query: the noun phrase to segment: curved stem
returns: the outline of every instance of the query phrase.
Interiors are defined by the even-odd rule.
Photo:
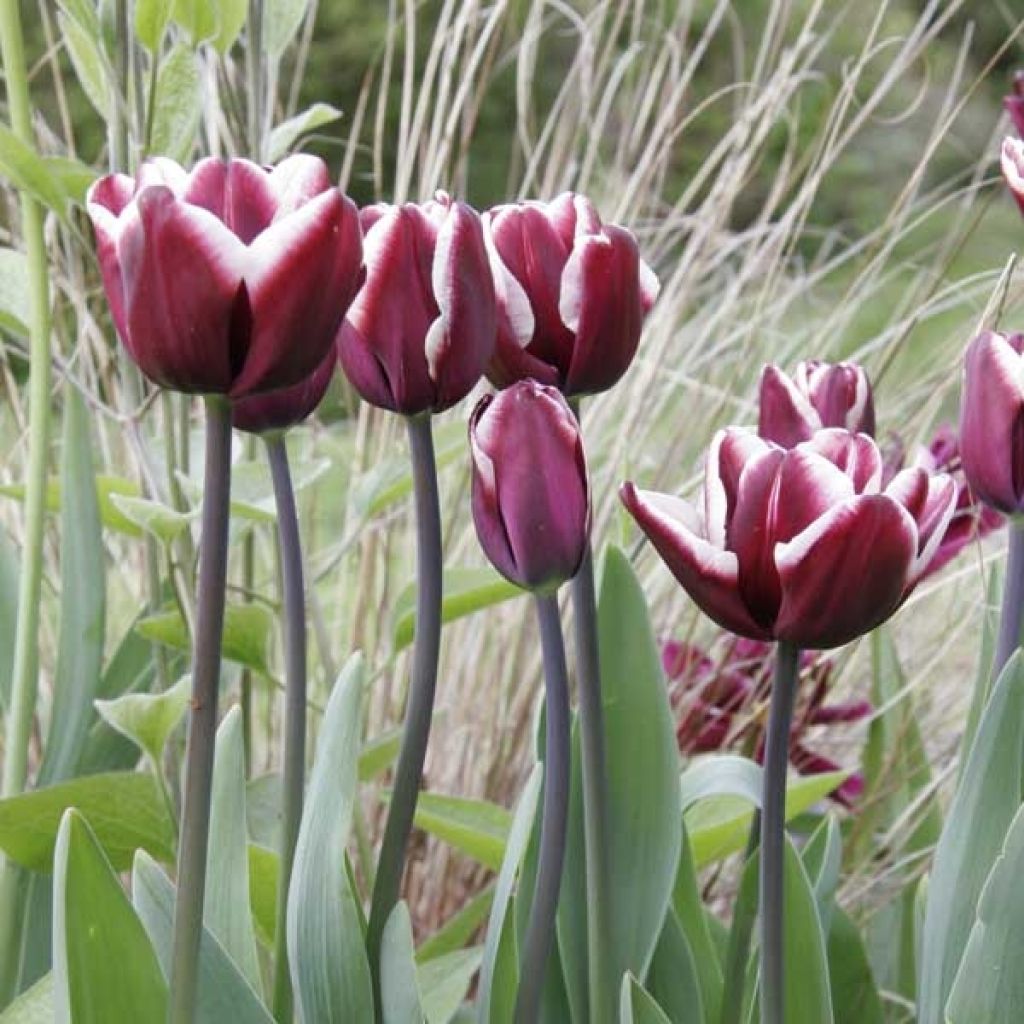
[[[565,852],[570,768],[570,719],[566,662],[557,599],[554,594],[536,596],[536,606],[540,628],[545,678],[545,706],[546,738],[544,772],[544,795],[537,877],[520,966],[520,981],[514,1016],[515,1024],[537,1024],[547,964],[555,934],[558,903]]]
[[[292,995],[287,957],[286,930],[288,887],[303,807],[306,730],[306,696],[307,680],[305,594],[298,516],[286,449],[282,434],[266,438],[267,453],[272,475],[277,513],[283,599],[286,701],[283,779],[283,811],[275,943],[273,1006],[275,1019],[283,1024],[291,1019]]]
[[[614,986],[616,972],[610,965],[608,944],[612,934],[609,850],[607,827],[608,787],[599,658],[599,645],[593,559],[589,545],[582,564],[571,585],[574,612],[584,815],[588,930],[588,966],[590,1018],[593,1024],[602,1024],[610,1018],[616,1004]]]
[[[1005,575],[999,631],[992,677],[996,680],[1007,662],[1020,645],[1024,607],[1024,525],[1012,519],[1009,526],[1008,556]]]
[[[188,729],[181,837],[179,843],[170,986],[170,1024],[194,1024],[197,993],[199,947],[202,929],[214,751],[225,597],[230,487],[231,413],[229,404],[220,396],[206,397],[206,455],[196,624],[192,670],[192,694]]]
[[[18,795],[24,787],[28,770],[29,743],[37,699],[39,618],[42,578],[47,457],[49,448],[51,367],[49,345],[51,330],[49,284],[42,209],[34,199],[23,191],[20,196],[22,226],[29,280],[29,439],[24,512],[25,528],[20,577],[9,708],[4,747],[3,776],[0,794],[4,797]],[[12,130],[22,143],[35,148],[19,3],[9,0],[0,5],[0,49]],[[13,863],[0,859],[0,1007],[6,1004],[15,986],[20,928],[19,869]]]
[[[760,860],[761,958],[761,1024],[784,1024],[784,904],[783,877],[785,842],[785,811],[786,779],[789,755],[789,737],[794,705],[800,649],[781,640],[777,645],[775,671],[772,688],[765,750]]]
[[[367,943],[378,1017],[380,1013],[379,964],[380,941],[386,921],[397,900],[404,863],[405,852],[414,817],[433,712],[441,628],[442,574],[440,511],[431,422],[429,416],[407,418],[412,465],[417,527],[417,599],[412,670],[403,736],[373,890],[367,934]]]

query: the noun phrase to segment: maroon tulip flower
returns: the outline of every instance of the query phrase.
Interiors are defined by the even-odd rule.
[[[729,642],[723,656],[715,658],[696,645],[669,641],[662,646],[662,662],[669,684],[669,698],[678,716],[677,740],[681,754],[691,755],[727,750],[752,752],[757,761],[763,761],[765,720],[761,707],[768,701],[774,652],[770,644],[736,637]],[[835,663],[829,657],[803,652],[800,659],[801,678],[807,683],[799,689],[790,742],[790,762],[801,774],[812,775],[840,770],[841,765],[815,750],[811,742],[830,726],[856,722],[869,716],[873,706],[866,700],[827,703]],[[862,774],[853,772],[829,796],[848,808],[863,791],[864,782]]]
[[[336,365],[336,356],[332,345],[321,364],[309,377],[290,387],[247,397],[236,401],[232,408],[232,423],[235,428],[249,433],[264,434],[284,431],[302,422],[319,406],[327,391]]]
[[[623,485],[622,500],[681,584],[704,612],[725,629],[756,640],[783,640],[801,648],[836,648],[874,628],[888,618],[906,598],[934,556],[954,509],[957,488],[947,475],[932,476],[917,466],[902,471],[881,491],[882,458],[871,437],[836,429],[824,430],[788,451],[749,432],[731,427],[715,436],[707,462],[703,516],[684,500]]]
[[[479,381],[494,349],[496,328],[495,300],[480,218],[472,208],[439,192],[436,199],[422,204],[376,205],[362,210],[367,280],[351,307],[337,338],[342,369],[361,396],[372,405],[407,415],[444,411],[465,397]]]
[[[187,393],[222,394],[234,399],[299,384],[319,367],[331,347],[340,321],[363,278],[360,228],[356,206],[331,185],[326,167],[318,158],[296,154],[270,170],[245,160],[204,159],[189,173],[167,158],[146,161],[135,179],[119,173],[102,178],[89,191],[87,207],[95,229],[100,267],[115,325],[132,358],[147,377],[164,387]]]
[[[968,345],[965,357],[960,433],[960,454],[965,475],[972,490],[981,501],[1007,515],[1019,515],[1024,509],[1024,355],[1024,334],[1005,335],[985,330]]]
[[[1007,138],[1003,141],[1001,153],[1001,168],[1003,176],[1020,209],[1024,214],[1024,141],[1019,139]]]
[[[472,513],[483,550],[501,574],[524,589],[549,591],[576,575],[586,550],[590,525],[590,502],[586,463],[578,423],[559,391],[531,380],[524,380],[501,392],[483,397],[471,416],[469,432],[473,465]]]
[[[657,297],[658,283],[654,274],[640,258],[636,240],[628,230],[615,225],[603,225],[589,199],[566,192],[550,202],[530,202],[494,207],[484,219],[499,308],[497,345],[486,375],[500,389],[519,379],[532,378],[558,388],[569,397],[606,391],[620,379],[635,357],[644,317]]]
[[[875,432],[875,416],[871,384],[865,371],[859,364],[848,362],[834,364],[818,361],[799,362],[792,379],[772,364],[764,368],[760,383],[758,432],[760,436],[788,449],[811,438],[815,432],[824,428],[836,427],[873,436]]]
[[[1017,70],[1013,76],[1012,93],[1004,98],[1004,108],[1009,116],[1019,136],[1024,137],[1024,70]]]

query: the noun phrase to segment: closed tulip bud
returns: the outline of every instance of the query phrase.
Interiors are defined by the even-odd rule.
[[[640,258],[635,237],[623,227],[603,224],[588,199],[566,192],[551,202],[530,202],[494,207],[484,218],[499,307],[497,346],[486,375],[496,387],[504,387],[514,381],[531,377],[560,389],[567,397],[602,392],[616,383],[630,366],[638,346],[643,319],[657,297],[658,279]]]
[[[1004,108],[1009,116],[1019,136],[1024,137],[1024,70],[1017,70],[1013,76],[1012,93],[1004,98]]]
[[[1003,141],[1001,153],[1001,167],[1004,178],[1020,209],[1024,214],[1024,141],[1019,139],[1007,138]]]
[[[421,204],[377,205],[362,210],[367,280],[351,307],[337,338],[341,365],[351,383],[367,403],[406,415],[441,412],[464,398],[479,381],[495,347],[496,319],[493,283],[490,276],[480,218],[472,208],[439,192],[435,200]]]
[[[514,583],[529,590],[551,590],[577,574],[589,537],[590,505],[586,463],[578,423],[559,391],[532,380],[524,380],[497,394],[483,397],[472,414],[469,431],[473,467],[472,510],[477,533],[484,551],[501,574]]]
[[[786,641],[801,648],[836,648],[880,625],[899,607],[929,565],[953,512],[958,493],[951,478],[914,467],[900,471],[883,491],[881,487],[882,458],[871,437],[836,429],[823,430],[788,451],[749,432],[733,428],[716,434],[708,459],[702,512],[676,497],[638,490],[631,482],[623,485],[622,500],[680,583],[703,611],[724,628],[753,639]]]
[[[337,363],[333,346],[319,367],[309,377],[290,387],[247,397],[232,403],[232,423],[235,428],[249,433],[262,434],[281,432],[302,422],[319,406],[330,384]]]
[[[841,428],[874,436],[875,416],[871,385],[865,370],[857,363],[845,362],[834,364],[818,361],[799,362],[792,379],[772,364],[764,368],[760,382],[758,434],[762,437],[788,449],[811,438],[815,432],[824,428]]]
[[[989,506],[1008,515],[1017,516],[1024,512],[1024,353],[1024,334],[1004,335],[986,330],[971,342],[965,355],[960,430],[960,456],[966,480],[975,496]]]
[[[99,264],[116,328],[134,361],[146,376],[163,387],[187,393],[222,394],[234,399],[297,385],[317,369],[331,349],[338,326],[363,277],[361,234],[356,206],[331,185],[325,164],[317,158],[296,154],[270,170],[245,160],[204,159],[189,173],[166,158],[144,162],[136,179],[117,173],[99,180],[89,191],[87,206],[96,234]]]

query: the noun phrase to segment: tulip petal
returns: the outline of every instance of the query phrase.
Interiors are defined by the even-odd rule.
[[[964,471],[972,490],[981,500],[1007,514],[1017,513],[1024,503],[1024,361],[1005,336],[986,330],[969,344],[965,357],[963,393],[961,406],[960,453]]]
[[[878,626],[898,608],[907,591],[909,574],[917,553],[917,533],[913,518],[900,503],[883,494],[861,495],[835,506],[790,541],[776,546],[775,559],[782,588],[782,601],[774,629],[775,637],[808,649],[823,649],[840,646]]]
[[[930,474],[918,467],[910,467],[897,474],[886,489],[885,493],[901,503],[916,521],[918,539],[918,551],[910,578],[911,585],[915,584],[930,566],[945,537],[956,508],[958,497],[958,489],[952,477],[946,474]]]
[[[162,386],[190,393],[226,393],[232,379],[232,354],[229,344],[237,299],[241,290],[245,250],[236,237],[210,212],[177,200],[170,188],[161,185],[144,188],[136,198],[138,217],[130,219],[117,241],[117,255],[124,287],[126,344],[143,373]]]
[[[124,174],[111,174],[100,179],[92,185],[87,195],[87,209],[93,224],[96,239],[97,255],[104,287],[116,329],[124,342],[128,346],[128,331],[126,322],[123,284],[117,249],[119,237],[129,222],[138,218],[137,208],[127,209],[131,203],[135,189],[134,179]]]
[[[831,462],[850,478],[857,494],[877,492],[880,488],[883,470],[883,462],[881,454],[873,439],[867,435],[855,433],[839,428],[830,428],[815,432],[812,438],[799,446],[817,452]]]
[[[638,490],[632,483],[626,482],[620,488],[620,499],[652,543],[672,573],[699,607],[718,624],[724,628],[751,638],[767,640],[772,635],[754,620],[743,603],[738,585],[738,561],[734,553],[715,546],[699,535],[696,512],[686,502],[666,495]]]
[[[1006,138],[1003,142],[1001,152],[1001,169],[1005,180],[1023,213],[1024,211],[1024,141],[1012,138]]]
[[[252,333],[243,368],[231,388],[233,398],[297,384],[316,370],[332,345],[346,311],[362,279],[360,233],[357,211],[353,203],[333,188],[266,228],[248,249],[245,280],[251,309]]]
[[[276,217],[280,217],[293,211],[332,187],[330,176],[326,164],[320,158],[307,154],[297,153],[289,156],[276,165],[269,174],[269,180],[276,199]]]
[[[325,358],[313,374],[296,385],[247,397],[232,403],[232,423],[235,428],[250,433],[263,433],[285,430],[300,423],[313,413],[325,396],[334,372],[336,361],[334,350],[329,350]]]
[[[787,448],[809,439],[815,431],[821,428],[822,422],[814,407],[789,376],[773,365],[766,365],[762,373],[759,392],[759,412],[758,433],[761,437]]]
[[[704,527],[708,541],[717,547],[725,548],[728,525],[734,511],[740,478],[746,463],[772,450],[774,446],[751,431],[741,428],[731,427],[716,432],[710,446],[705,469],[704,502]]]

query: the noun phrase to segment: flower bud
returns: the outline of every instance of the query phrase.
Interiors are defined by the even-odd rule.
[[[329,386],[336,363],[335,353],[332,347],[318,369],[306,379],[293,386],[244,398],[232,404],[232,423],[235,428],[249,433],[262,434],[283,431],[302,422],[319,406]]]
[[[315,371],[330,351],[338,326],[363,277],[360,225],[355,205],[331,185],[326,166],[317,158],[296,154],[270,170],[245,160],[202,159],[190,173],[164,158],[144,162],[136,179],[117,173],[98,180],[89,191],[87,205],[95,230],[100,269],[115,325],[128,351],[143,373],[158,385],[186,393],[223,394],[233,399],[297,385]]]
[[[635,357],[644,317],[657,297],[658,283],[651,269],[640,259],[636,240],[627,229],[602,224],[589,199],[566,192],[551,202],[530,202],[498,206],[485,214],[484,222],[499,307],[497,346],[486,375],[497,388],[505,387],[513,381],[531,377],[560,389],[567,397],[605,391],[620,379]]]
[[[1019,515],[1024,509],[1024,350],[1024,334],[1005,335],[985,330],[969,344],[965,357],[960,429],[960,457],[967,481],[974,495],[984,503],[1008,515]]]
[[[559,391],[526,379],[501,392],[483,397],[472,414],[469,431],[473,467],[472,510],[477,533],[485,553],[501,574],[514,583],[528,590],[550,590],[576,575],[587,547],[590,523],[590,503],[586,464],[578,423]]]
[[[344,372],[364,400],[376,406],[407,415],[444,411],[465,397],[479,381],[494,349],[496,328],[494,292],[479,215],[466,204],[453,201],[443,192],[434,200],[423,204],[377,205],[362,210],[367,280],[348,312],[338,336],[338,352]]]
[[[820,429],[835,427],[874,436],[875,417],[871,385],[865,370],[859,364],[848,362],[834,364],[818,361],[799,362],[792,379],[772,364],[764,368],[760,384],[758,433],[761,437],[787,448],[809,439]]]

